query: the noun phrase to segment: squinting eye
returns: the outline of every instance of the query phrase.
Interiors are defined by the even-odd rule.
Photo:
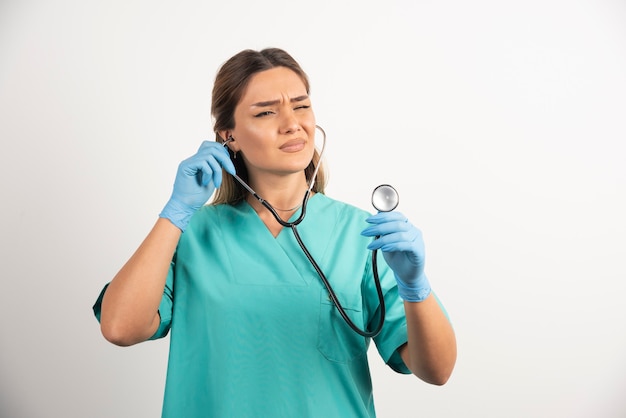
[[[296,109],[308,109],[312,106],[308,105],[304,105],[296,107]]]
[[[273,113],[274,112],[269,111],[265,111],[255,115],[255,117],[260,117],[267,116]]]

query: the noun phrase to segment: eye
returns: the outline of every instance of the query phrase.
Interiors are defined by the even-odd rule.
[[[308,105],[302,105],[298,106],[295,108],[296,110],[301,109],[308,109],[312,106]]]
[[[273,114],[273,112],[268,110],[269,111],[264,111],[259,113],[254,116],[258,118],[259,118]]]

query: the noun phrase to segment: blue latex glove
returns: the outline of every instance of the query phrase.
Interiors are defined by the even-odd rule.
[[[222,176],[222,167],[231,174],[235,174],[235,168],[224,146],[214,141],[204,141],[195,155],[183,161],[179,164],[172,194],[159,216],[168,219],[176,226],[184,232],[192,215],[206,203],[217,187],[221,186]]]
[[[411,224],[403,214],[396,211],[390,212],[380,212],[365,219],[368,223],[372,224],[362,231],[361,235],[373,237],[380,236],[367,246],[369,250],[381,249],[385,260],[394,273],[397,282],[399,295],[404,301],[419,302],[424,300],[431,294],[431,288],[428,280],[424,273],[425,257],[425,248],[421,231]]]

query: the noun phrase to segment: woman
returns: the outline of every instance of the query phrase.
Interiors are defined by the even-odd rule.
[[[104,290],[94,307],[104,338],[122,347],[166,336],[171,329],[170,352],[163,409],[163,417],[375,417],[367,354],[370,339],[356,333],[341,317],[319,275],[293,235],[233,175],[237,175],[274,208],[281,220],[294,220],[301,214],[304,194],[313,182],[304,220],[298,225],[297,232],[329,281],[348,318],[361,330],[375,329],[381,314],[371,263],[371,249],[383,252],[378,267],[386,311],[383,329],[373,339],[382,358],[395,372],[412,373],[428,383],[443,385],[450,376],[457,356],[454,332],[423,271],[424,257],[422,235],[399,211],[373,215],[325,196],[323,168],[313,177],[320,158],[314,146],[316,123],[311,103],[307,76],[294,59],[283,50],[273,48],[260,51],[244,50],[223,64],[214,83],[212,110],[215,122],[216,141],[205,141],[195,155],[180,164],[171,196],[147,238]],[[205,205],[215,191],[211,204]]]

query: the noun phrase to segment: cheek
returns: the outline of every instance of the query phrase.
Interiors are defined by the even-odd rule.
[[[246,127],[238,132],[239,136],[235,137],[238,141],[239,151],[245,152],[247,155],[257,154],[265,148],[267,140],[267,132],[262,127],[252,124],[244,126]]]
[[[310,127],[315,128],[316,123],[316,119],[314,114],[311,110],[304,119],[302,123]]]
[[[261,162],[266,160],[269,158],[267,145],[266,147],[260,139],[255,139],[251,138],[246,144],[244,149],[244,153],[247,159],[253,162]]]

